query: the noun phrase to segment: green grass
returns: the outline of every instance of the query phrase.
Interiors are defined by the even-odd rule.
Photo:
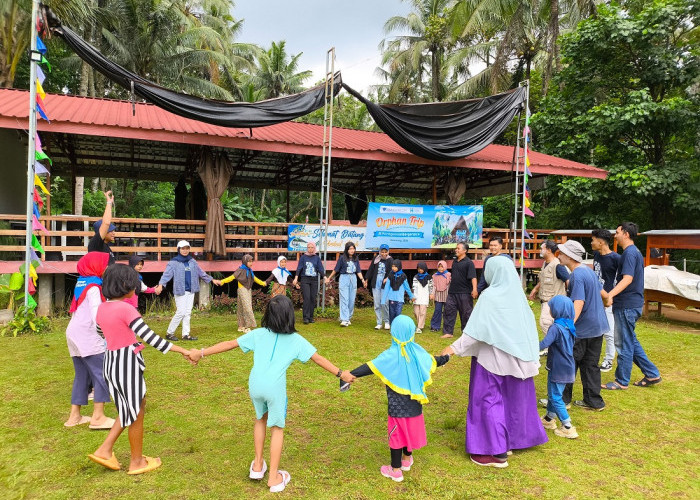
[[[632,387],[626,392],[604,393],[608,408],[599,414],[575,408],[570,411],[581,438],[569,441],[550,434],[550,443],[512,455],[508,469],[480,468],[470,462],[464,452],[464,428],[470,360],[458,357],[437,371],[424,412],[429,445],[415,453],[416,464],[400,484],[379,476],[379,466],[388,463],[386,428],[386,394],[376,377],[361,379],[348,393],[339,393],[337,379],[314,364],[293,364],[288,371],[289,406],[282,467],[290,472],[293,480],[283,495],[290,498],[384,499],[391,498],[700,498],[698,475],[698,394],[700,347],[697,326],[642,320],[637,332],[650,357],[659,365],[665,382],[650,389]],[[2,384],[0,407],[0,498],[237,498],[272,497],[264,484],[246,478],[253,454],[252,431],[254,414],[247,392],[247,379],[253,356],[236,351],[205,359],[194,369],[175,354],[162,355],[149,347],[145,349],[148,398],[144,453],[162,457],[164,466],[154,473],[133,477],[101,468],[87,459],[106,434],[83,427],[67,429],[62,425],[68,414],[73,371],[63,334],[67,320],[57,320],[50,335],[0,339],[0,373]],[[342,328],[332,319],[299,328],[322,354],[341,367],[352,368],[374,357],[389,345],[388,333],[375,331],[372,310],[357,310],[351,328]],[[201,339],[192,346],[204,346],[237,336],[235,316],[201,314],[193,317],[193,333]],[[438,354],[447,343],[436,334],[423,333],[418,340],[429,351]],[[128,462],[128,440],[124,433],[114,450],[122,463]],[[145,318],[156,331],[164,334],[167,317]],[[544,368],[536,379],[538,397],[546,397]],[[613,379],[611,372],[603,374],[603,382]],[[106,413],[117,416],[112,403]],[[642,378],[635,366],[632,379]],[[573,396],[581,396],[578,383]]]

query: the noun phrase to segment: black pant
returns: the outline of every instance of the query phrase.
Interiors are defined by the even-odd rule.
[[[465,328],[473,309],[473,299],[471,295],[467,293],[462,293],[452,294],[448,293],[444,309],[444,319],[443,332],[446,334],[453,334],[453,332],[457,317],[457,313],[459,313],[462,328],[461,332]]]
[[[401,468],[402,464],[401,465],[402,459],[402,455],[409,456],[413,453],[408,451],[406,447],[398,449],[390,448],[391,456],[391,467],[395,469]]]
[[[600,393],[601,389],[601,379],[600,370],[598,365],[602,347],[603,335],[593,338],[576,338],[573,349],[576,370],[580,372],[580,377],[583,389],[583,401],[589,406],[596,408],[601,408],[606,405]],[[573,384],[567,384],[564,390],[562,399],[567,406],[572,399]]]
[[[313,317],[317,299],[319,282],[317,277],[313,277],[301,276],[300,283],[303,300],[303,320],[307,322],[313,321]]]

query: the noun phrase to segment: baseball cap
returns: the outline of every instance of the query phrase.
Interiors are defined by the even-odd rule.
[[[381,244],[379,248],[381,249],[379,250],[386,250],[388,251],[390,249],[388,244]]]
[[[177,247],[178,249],[182,247],[190,247],[190,243],[188,241],[184,240],[180,240],[177,244]]]
[[[585,251],[584,247],[578,242],[574,240],[568,240],[564,243],[558,245],[558,250],[577,262],[582,262]]]
[[[97,220],[93,225],[94,230],[95,232],[99,232],[101,226],[103,221],[101,220]],[[115,231],[118,228],[112,223],[110,223],[108,231],[109,232]]]

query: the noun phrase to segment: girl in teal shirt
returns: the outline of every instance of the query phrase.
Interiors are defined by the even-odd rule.
[[[262,319],[262,327],[251,331],[235,340],[225,341],[205,349],[194,349],[189,352],[190,359],[195,362],[204,357],[240,347],[243,352],[254,351],[254,364],[249,377],[249,392],[256,414],[254,430],[255,458],[251,464],[249,472],[249,478],[262,480],[267,469],[267,465],[263,458],[266,429],[271,427],[270,454],[270,465],[268,483],[271,492],[282,492],[292,477],[287,471],[278,469],[281,457],[287,408],[286,371],[295,359],[305,363],[310,359],[323,368],[345,381],[350,382],[356,378],[347,371],[343,371],[317,353],[316,348],[296,332],[292,300],[285,296],[277,296],[271,299]]]

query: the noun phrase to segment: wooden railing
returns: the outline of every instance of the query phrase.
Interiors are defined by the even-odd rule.
[[[190,243],[193,252],[202,252],[207,221],[167,219],[114,218],[113,222],[117,227],[116,240],[112,247],[115,253],[141,254],[151,260],[169,260],[176,251],[177,241],[184,239]],[[287,253],[287,223],[250,222],[226,221],[225,225],[226,231],[226,258],[236,260],[246,253],[252,254],[256,260],[275,260],[278,255]],[[73,260],[84,254],[89,240],[94,235],[92,224],[100,218],[83,216],[59,215],[42,217],[41,221],[50,232],[50,236],[37,234],[49,260]],[[3,260],[21,260],[24,249],[25,228],[25,215],[0,215],[0,250]],[[472,258],[481,259],[488,253],[488,238],[495,235],[503,237],[505,251],[511,251],[513,242],[512,233],[508,229],[484,228],[484,248],[469,250]],[[444,253],[446,249],[403,249],[392,252],[410,260],[437,258]],[[527,252],[537,252],[529,258],[537,258],[539,247],[551,230],[530,230],[532,238],[526,240]]]

